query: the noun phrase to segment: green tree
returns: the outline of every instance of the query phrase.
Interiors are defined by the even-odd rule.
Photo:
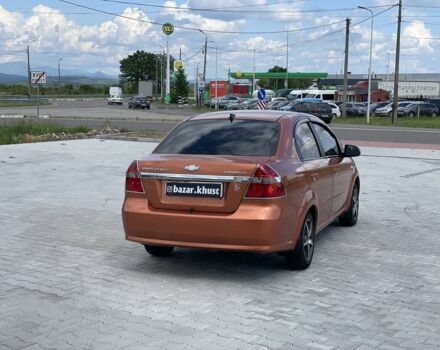
[[[187,100],[189,89],[189,85],[185,72],[183,68],[179,68],[175,73],[171,91],[171,102],[173,103],[177,103],[179,99],[183,97]]]
[[[166,76],[166,58],[164,59],[163,55],[159,55],[141,50],[138,50],[120,61],[120,76],[121,84],[125,85],[126,84],[131,85],[131,89],[136,91],[138,87],[138,82],[141,80],[152,80],[160,86],[161,76],[161,62],[163,62],[164,76]],[[170,55],[170,67],[174,67],[174,58]]]

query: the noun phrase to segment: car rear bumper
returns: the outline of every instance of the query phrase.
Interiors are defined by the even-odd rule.
[[[243,204],[233,213],[200,213],[158,209],[152,208],[144,197],[129,196],[125,199],[122,211],[122,217],[125,234],[127,240],[145,244],[225,250],[246,251],[266,253],[289,250],[294,248],[296,240],[293,215],[287,215],[277,201],[273,199],[273,204],[262,205],[262,200],[248,200],[249,203]]]

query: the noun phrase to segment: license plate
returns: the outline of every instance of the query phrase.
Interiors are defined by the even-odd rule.
[[[166,196],[184,196],[191,197],[214,198],[222,198],[223,194],[223,183],[209,183],[181,182],[166,182]]]
[[[327,115],[322,115],[323,118],[327,118],[329,116]]]

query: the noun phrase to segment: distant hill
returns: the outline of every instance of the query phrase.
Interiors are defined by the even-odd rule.
[[[78,69],[71,69],[61,66],[61,82],[64,84],[100,84],[108,85],[119,81],[118,77],[106,74],[100,71],[90,72]],[[0,63],[0,83],[4,84],[27,83],[27,62],[9,62],[7,63]],[[32,66],[30,70],[39,71],[43,71],[47,72],[47,76],[48,82],[58,82],[58,67],[54,68],[49,66]]]
[[[0,73],[0,84],[9,84],[26,83],[27,81],[27,77],[18,75]]]
[[[83,85],[81,84],[90,85],[109,85],[118,84],[119,80],[116,78],[96,77],[77,76],[61,76],[61,84],[66,85],[64,84]],[[0,84],[27,84],[27,77],[22,75],[8,74],[0,73]],[[48,76],[47,79],[47,83],[51,85],[58,85],[58,77]]]

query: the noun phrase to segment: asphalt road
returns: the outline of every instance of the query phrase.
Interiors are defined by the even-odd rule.
[[[92,99],[88,100],[65,100],[57,101],[55,105],[43,106],[40,110],[40,114],[49,118],[41,122],[60,124],[67,126],[86,126],[97,128],[109,124],[114,127],[134,131],[144,130],[161,131],[169,131],[182,120],[196,113],[191,107],[187,106],[180,108],[173,106],[166,108],[159,108],[153,103],[150,110],[129,110],[125,101],[123,106],[108,106],[105,99]],[[394,143],[412,145],[440,146],[440,130],[432,129],[417,129],[393,127],[385,127],[333,124],[330,126],[341,140],[357,143]],[[15,123],[16,119],[3,118],[9,115],[20,115],[31,117],[36,115],[36,107],[23,107],[21,108],[0,108],[0,115],[4,116],[0,120],[0,125],[8,123]]]

